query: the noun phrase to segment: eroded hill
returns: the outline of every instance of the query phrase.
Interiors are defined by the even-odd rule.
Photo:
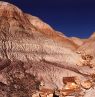
[[[61,33],[62,32],[55,31],[52,27],[45,23],[37,17],[27,14],[21,11],[20,9],[13,5],[5,2],[0,1],[0,97],[49,97],[53,97],[53,94],[62,97],[95,97],[94,89],[95,79],[95,53],[94,48],[95,40],[94,38],[95,34],[93,34],[90,38],[86,39],[81,39],[74,37],[68,37]]]

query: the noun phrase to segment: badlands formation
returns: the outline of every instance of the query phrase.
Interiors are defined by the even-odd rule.
[[[0,97],[95,97],[95,43],[95,33],[94,33],[87,39],[82,39],[75,37],[68,37],[61,33],[62,32],[55,31],[52,27],[45,23],[37,17],[31,15],[23,12],[20,9],[13,5],[6,2],[4,2],[0,1]]]

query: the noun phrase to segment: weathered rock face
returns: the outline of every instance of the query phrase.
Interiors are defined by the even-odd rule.
[[[94,34],[88,39],[83,40],[75,37],[69,38],[61,33],[61,32],[56,31],[51,27],[38,18],[34,16],[25,13],[20,10],[20,9],[13,5],[5,2],[0,2],[0,97],[40,97],[38,96],[45,97],[52,97],[53,95],[54,94],[59,95],[63,97],[65,96],[82,97],[90,97],[90,96],[87,95],[89,91],[89,95],[94,92],[95,72],[95,53],[94,49],[95,43]],[[95,97],[94,93],[91,97],[92,97]],[[65,84],[63,80],[63,79],[65,79]]]
[[[27,73],[25,73],[24,63],[20,61],[15,61],[10,63],[8,67],[6,67],[2,70],[0,72],[0,97],[32,97],[32,93],[35,91],[39,90],[40,81],[36,80],[38,79],[32,75],[31,75]],[[2,62],[5,60],[2,60],[1,63],[1,64],[3,64]],[[8,61],[10,62],[10,61],[6,59],[5,61]],[[7,62],[6,65],[8,64]]]

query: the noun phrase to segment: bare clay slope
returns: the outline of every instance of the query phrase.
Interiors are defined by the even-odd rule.
[[[76,50],[79,52],[84,55],[88,55],[92,56],[92,61],[91,59],[90,63],[94,68],[95,66],[95,31],[88,39],[84,41],[84,43]]]
[[[3,58],[10,58],[11,60],[15,59],[19,59],[22,60],[27,61],[27,58],[29,58],[29,60],[35,60],[39,61],[43,58],[46,60],[50,61],[61,62],[61,63],[65,61],[69,63],[76,64],[81,64],[81,59],[80,55],[78,55],[73,51],[78,47],[76,44],[66,37],[63,37],[59,35],[60,34],[55,32],[51,27],[44,23],[40,20],[37,18],[33,16],[28,16],[21,11],[21,10],[14,6],[13,5],[1,2],[0,9],[0,20],[1,18],[0,27],[0,38],[1,46],[0,44],[1,51],[0,56]],[[76,60],[73,59],[76,58]],[[4,45],[5,43],[5,47]],[[38,23],[35,23],[36,22]],[[77,60],[78,59],[80,60]]]
[[[80,39],[76,38],[69,38],[56,31],[51,27],[38,18],[34,16],[25,13],[20,10],[20,9],[13,5],[5,2],[0,2],[0,55],[1,59],[0,66],[0,85],[4,84],[6,86],[4,87],[3,88],[6,89],[2,92],[2,87],[0,91],[1,95],[5,94],[8,96],[1,96],[0,94],[0,97],[23,97],[21,96],[27,97],[31,97],[31,96],[36,90],[40,90],[49,89],[49,93],[52,89],[53,91],[57,90],[62,91],[65,89],[71,89],[70,91],[71,91],[72,83],[71,84],[66,83],[63,82],[63,78],[68,77],[73,77],[78,80],[77,81],[76,83],[77,85],[73,82],[74,85],[80,89],[77,94],[81,94],[81,91],[86,91],[84,90],[89,89],[92,87],[92,83],[94,83],[95,71],[94,66],[95,65],[91,65],[91,61],[94,56],[92,53],[88,53],[84,55],[85,54],[79,53],[81,52],[81,48],[85,48],[80,45],[86,44],[86,41],[85,42]],[[94,38],[92,39],[93,38],[86,40],[92,43],[94,42]],[[91,93],[95,90],[93,88],[93,91],[89,90]],[[65,97],[66,95],[62,92],[60,95],[63,93]],[[93,50],[93,48],[95,47],[91,46]],[[67,84],[65,87],[63,85]],[[87,97],[89,96],[85,96],[83,97]],[[94,97],[95,95],[93,96],[90,97]],[[77,88],[74,89],[77,90]],[[24,89],[24,91],[21,90]],[[94,64],[94,60],[93,63]]]

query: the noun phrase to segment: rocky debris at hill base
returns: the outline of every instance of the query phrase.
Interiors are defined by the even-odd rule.
[[[67,73],[65,69],[63,68],[64,71],[59,71],[61,72],[58,71],[63,69],[62,68],[53,66],[48,64],[46,64],[50,66],[48,67],[43,67],[46,66],[45,63],[42,62],[39,66],[38,68],[34,68],[33,64],[31,65],[33,69],[32,71],[35,71],[33,72],[32,73],[27,71],[27,67],[26,69],[25,66],[26,64],[21,61],[17,60],[15,61],[11,61],[10,65],[9,65],[1,70],[0,73],[0,97],[23,97],[21,96],[30,97],[53,97],[53,95],[57,95],[61,97],[61,96],[64,97],[69,95],[70,96],[81,97],[81,95],[86,95],[85,94],[84,92],[89,90],[90,89],[94,86],[94,82],[95,81],[91,82],[88,80],[84,78],[86,77],[80,74],[78,75],[76,72],[76,74],[73,72],[69,70],[68,72],[72,73],[71,77],[69,77]],[[63,82],[62,89],[59,89],[58,85],[61,84],[61,80],[63,79]],[[43,86],[47,84],[46,83],[46,81],[48,82],[47,85],[51,84],[52,85],[47,88]],[[4,62],[8,61],[8,59],[4,60],[1,60]],[[42,81],[44,81],[45,83],[41,84]],[[55,73],[52,77],[53,71]],[[49,76],[49,72],[50,71],[51,76],[50,74]],[[78,76],[80,77],[80,79],[77,77]],[[58,73],[60,73],[60,76],[59,75]],[[65,77],[66,75],[67,74],[67,77]],[[34,64],[37,65],[37,63]],[[54,87],[57,86],[57,88]],[[56,92],[59,91],[59,93]],[[41,70],[36,70],[39,69]],[[45,72],[43,71],[46,70]],[[42,76],[41,74],[42,71]],[[49,70],[48,72],[48,68]],[[84,97],[86,96],[82,96]],[[62,72],[62,75],[61,73]],[[75,76],[72,76],[73,75]],[[48,77],[50,78],[47,78]],[[83,80],[84,79],[86,80]]]

